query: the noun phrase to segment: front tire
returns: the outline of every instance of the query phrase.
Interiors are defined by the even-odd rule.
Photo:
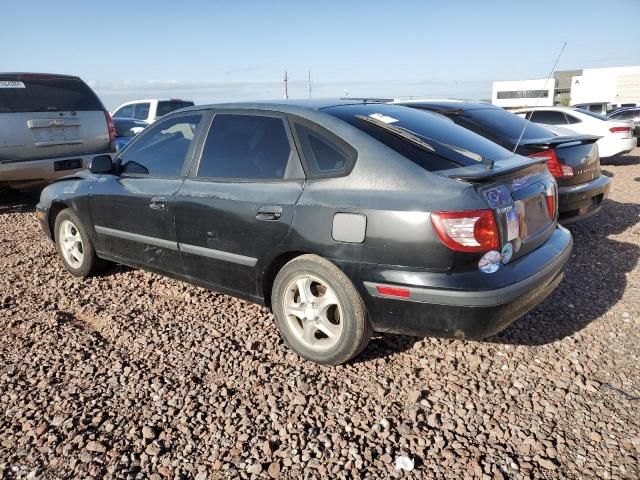
[[[368,343],[372,334],[372,327],[368,319],[362,299],[347,276],[332,263],[316,255],[303,255],[290,261],[281,269],[276,277],[272,291],[272,306],[280,334],[287,345],[302,357],[320,364],[335,365],[349,361],[360,353]]]
[[[94,274],[100,270],[102,262],[96,255],[93,244],[81,222],[71,209],[64,209],[56,216],[54,228],[54,235],[56,247],[65,268],[73,275],[77,277],[85,277]]]

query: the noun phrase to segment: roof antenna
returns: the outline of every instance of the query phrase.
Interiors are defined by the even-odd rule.
[[[565,41],[548,76],[547,77],[544,85],[543,90],[546,91],[548,82],[555,69],[564,50],[568,42]],[[520,135],[516,144],[512,152],[515,153],[518,147],[529,124],[532,114],[527,117],[525,114],[525,124]],[[536,100],[536,104],[535,104],[534,108],[538,106],[542,94],[540,94]],[[555,88],[554,91],[555,94]]]

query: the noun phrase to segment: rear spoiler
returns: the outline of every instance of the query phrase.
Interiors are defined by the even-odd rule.
[[[586,135],[578,134],[576,135],[564,135],[540,139],[521,140],[520,145],[531,147],[552,148],[566,146],[563,144],[569,144],[573,145],[594,143],[602,137],[594,135]]]
[[[480,164],[464,167],[460,167],[432,172],[441,176],[474,182],[480,182],[488,179],[505,175],[524,169],[537,164],[542,164],[547,162],[547,158],[539,157],[527,157],[519,155],[514,155],[513,157],[493,163],[493,167],[489,167],[484,164]]]

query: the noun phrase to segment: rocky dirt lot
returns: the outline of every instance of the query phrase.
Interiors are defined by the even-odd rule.
[[[151,478],[155,479],[280,478],[625,478],[640,479],[640,265],[640,149],[603,167],[613,181],[611,196],[600,214],[571,228],[575,239],[574,254],[563,283],[543,304],[498,336],[482,343],[379,335],[354,363],[336,368],[321,367],[301,360],[283,346],[270,315],[261,307],[141,271],[116,266],[100,277],[78,281],[64,271],[51,243],[40,233],[29,197],[5,194],[0,203],[0,478]],[[407,456],[416,463],[412,472],[395,470],[396,457]]]

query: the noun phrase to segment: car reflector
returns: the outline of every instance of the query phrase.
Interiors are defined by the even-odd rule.
[[[378,285],[376,288],[379,294],[386,296],[396,297],[401,298],[410,298],[410,293],[409,289],[382,285]]]

